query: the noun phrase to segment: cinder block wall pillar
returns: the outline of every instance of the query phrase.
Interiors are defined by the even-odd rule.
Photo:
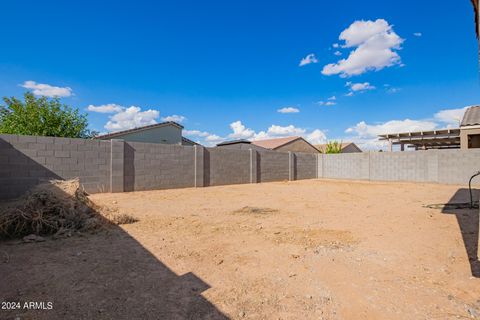
[[[204,156],[205,150],[203,146],[195,145],[194,148],[194,185],[196,187],[204,187],[205,185],[204,158],[205,160]]]
[[[288,153],[289,165],[289,181],[291,181],[295,180],[295,162],[294,160],[295,154],[289,151]]]
[[[250,183],[258,183],[257,162],[257,151],[252,149],[249,149],[250,153]]]
[[[124,140],[118,139],[111,139],[111,151],[110,174],[110,190],[112,193],[119,192],[124,192],[124,158],[125,144]]]

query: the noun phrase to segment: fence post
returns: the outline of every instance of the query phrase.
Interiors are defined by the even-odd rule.
[[[124,156],[125,144],[124,140],[120,139],[111,139],[111,150],[110,173],[110,191],[113,193],[124,192]]]
[[[294,155],[295,154],[290,151],[288,152],[289,164],[289,181],[291,181],[295,180],[295,170]]]
[[[325,178],[326,172],[325,166],[326,162],[327,155],[326,154],[322,154],[322,178]]]
[[[250,153],[250,183],[258,183],[257,163],[257,151],[252,149],[249,149]]]
[[[317,153],[316,156],[316,177],[317,179],[320,178],[320,161],[321,153]]]
[[[194,145],[194,186],[197,187],[203,187],[205,186],[204,165],[204,147],[199,145]]]

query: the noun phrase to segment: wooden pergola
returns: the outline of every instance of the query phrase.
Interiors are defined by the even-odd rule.
[[[379,135],[379,140],[388,141],[390,151],[392,151],[394,145],[400,145],[402,152],[407,147],[415,148],[415,150],[442,149],[449,149],[460,148],[460,128],[455,128],[453,129],[446,129],[427,131],[408,132],[404,133],[398,133]]]

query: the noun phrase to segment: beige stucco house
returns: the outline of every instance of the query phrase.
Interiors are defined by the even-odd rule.
[[[363,152],[355,143],[351,142],[342,142],[341,145],[341,153],[354,153]],[[314,146],[321,152],[324,153],[326,148],[327,144],[318,144]]]
[[[155,143],[181,145],[195,145],[196,143],[182,136],[182,131],[184,127],[176,122],[168,121],[169,122],[164,122],[126,130],[120,131],[98,136],[95,138],[100,140],[121,139],[126,141],[135,142]]]

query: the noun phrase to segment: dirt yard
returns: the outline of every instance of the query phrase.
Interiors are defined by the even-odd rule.
[[[400,183],[378,183],[347,181],[308,180],[304,181],[113,194],[98,194],[90,197],[96,203],[115,207],[138,218],[139,222],[96,234],[25,244],[14,241],[0,243],[0,301],[52,302],[51,310],[24,309],[0,310],[0,319],[319,319],[480,319],[480,267],[476,257],[478,233],[478,210],[447,208],[426,208],[425,205],[468,201],[468,190],[458,186]]]

